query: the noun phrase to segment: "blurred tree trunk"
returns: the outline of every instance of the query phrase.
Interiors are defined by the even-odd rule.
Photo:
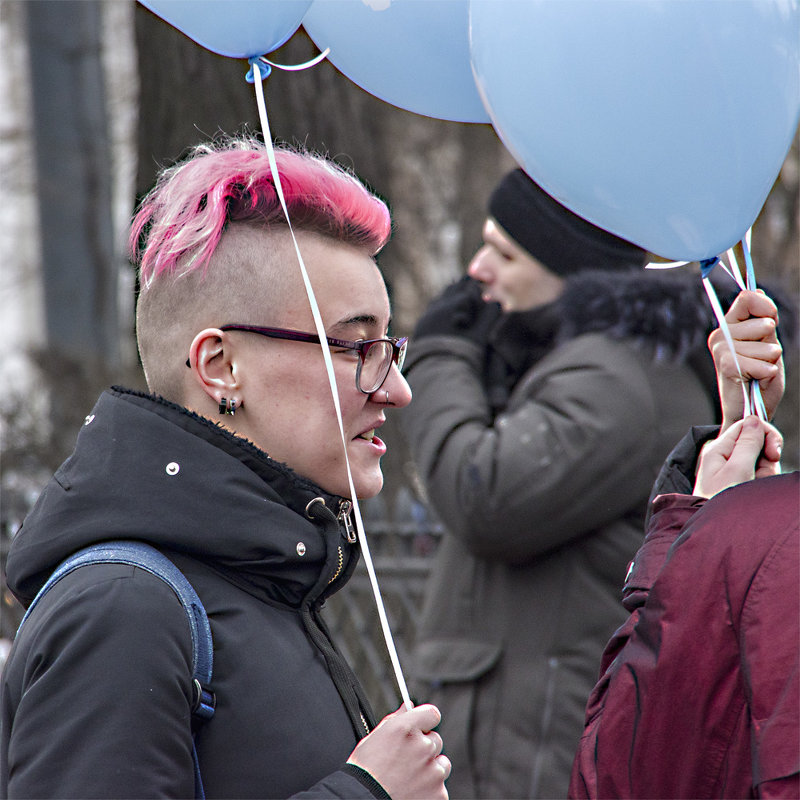
[[[32,86],[34,147],[38,187],[47,339],[50,350],[67,357],[105,367],[119,361],[119,325],[111,208],[111,164],[101,56],[101,5],[73,0],[41,0],[25,4]]]

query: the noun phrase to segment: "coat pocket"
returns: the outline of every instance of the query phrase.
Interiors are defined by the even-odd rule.
[[[415,650],[412,668],[414,676],[419,680],[434,686],[451,683],[475,681],[494,667],[498,662],[502,653],[502,645],[498,642],[459,638],[428,639],[420,643]]]
[[[451,797],[466,798],[478,796],[475,743],[483,738],[477,729],[491,723],[476,713],[481,689],[491,680],[490,674],[501,658],[502,647],[501,643],[461,638],[426,639],[417,646],[411,668],[421,702],[431,702],[439,708],[442,714],[442,720],[438,728],[444,743],[444,751],[453,763],[453,771],[447,785]]]

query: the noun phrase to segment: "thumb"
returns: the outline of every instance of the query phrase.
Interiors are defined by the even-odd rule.
[[[728,459],[729,468],[739,471],[743,474],[753,472],[765,442],[766,430],[765,424],[756,416],[748,416],[743,420]]]
[[[743,419],[741,427],[733,448],[733,453],[741,452],[743,456],[755,459],[761,451],[764,445],[767,430],[765,424],[756,415],[750,415]]]
[[[435,728],[441,720],[441,714],[438,708],[431,704],[425,704],[415,707],[409,711],[405,712],[409,714],[409,721],[422,732],[427,733]],[[400,713],[400,709],[399,711],[394,713]]]
[[[753,478],[755,474],[755,466],[764,443],[765,431],[764,424],[756,417],[750,416],[737,422],[716,439],[709,442],[702,449],[699,460],[694,490],[696,496],[710,497],[731,486]]]

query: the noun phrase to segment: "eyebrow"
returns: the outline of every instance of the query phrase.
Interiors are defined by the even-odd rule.
[[[378,318],[374,315],[370,314],[358,314],[351,317],[341,320],[332,326],[329,330],[332,331],[346,330],[358,325],[371,326],[377,326],[379,322]],[[392,323],[390,318],[389,323]]]

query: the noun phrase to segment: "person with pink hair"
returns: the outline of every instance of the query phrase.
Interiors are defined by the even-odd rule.
[[[375,256],[391,235],[389,209],[352,174],[312,153],[278,148],[275,158],[292,230],[287,225],[265,147],[250,138],[198,146],[187,159],[163,171],[132,221],[131,250],[140,273],[136,334],[149,393],[114,387],[103,393],[81,429],[74,452],[51,480],[13,541],[7,562],[8,585],[26,607],[62,560],[93,543],[126,540],[148,543],[169,557],[194,587],[208,615],[213,639],[215,714],[196,731],[194,745],[205,792],[210,797],[445,798],[450,763],[434,730],[441,716],[431,704],[397,711],[378,722],[360,684],[328,633],[321,612],[325,601],[347,583],[360,555],[351,515],[350,473],[357,498],[373,497],[382,489],[381,459],[387,447],[377,433],[389,413],[410,403],[411,392],[401,372],[407,339],[389,336],[390,304]],[[169,587],[144,569],[120,564],[91,564],[68,573],[38,603],[14,644],[3,675],[0,747],[0,793],[7,797],[188,797],[194,795],[192,649],[186,615]],[[337,387],[341,424],[337,417],[324,355],[295,249],[292,229],[319,308]]]

